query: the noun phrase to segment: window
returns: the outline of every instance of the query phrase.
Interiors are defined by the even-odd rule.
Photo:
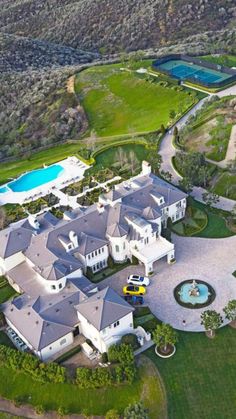
[[[52,285],[51,288],[52,290],[56,290],[56,286],[54,285]]]
[[[118,321],[114,323],[113,326],[115,327],[119,326],[120,322]]]
[[[125,241],[123,244],[123,248],[125,251],[126,246]]]
[[[97,250],[95,250],[95,256],[97,256]]]
[[[91,257],[89,253],[88,257],[89,261]]]
[[[96,265],[92,266],[92,271],[95,272],[96,268],[95,266]]]
[[[117,245],[115,245],[115,251],[118,252],[119,252],[119,246]]]
[[[98,262],[97,266],[97,270],[98,270],[100,266]]]
[[[106,260],[103,260],[103,266],[106,266]]]
[[[91,256],[94,257],[94,253],[92,252]]]
[[[65,344],[66,342],[66,338],[65,338],[61,340],[60,343],[61,346]]]
[[[59,289],[63,288],[62,287],[62,283],[59,284]]]
[[[98,253],[101,254],[101,249],[98,249]]]
[[[104,247],[101,249],[102,253],[104,252]]]
[[[52,350],[52,347],[49,347],[49,350]]]

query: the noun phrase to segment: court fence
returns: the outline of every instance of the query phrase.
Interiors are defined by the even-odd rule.
[[[223,66],[212,63],[197,57],[190,56],[182,54],[172,54],[156,59],[152,64],[153,69],[156,70],[173,78],[180,80],[181,78],[173,74],[171,70],[163,69],[159,69],[159,66],[169,61],[179,60],[201,66],[206,69],[222,72],[229,75],[229,77],[225,79],[219,81],[211,82],[203,80],[198,80],[190,75],[182,78],[182,79],[191,83],[200,85],[204,86],[208,88],[222,88],[236,81],[236,70]]]

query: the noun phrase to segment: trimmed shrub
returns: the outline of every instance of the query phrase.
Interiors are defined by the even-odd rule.
[[[139,348],[139,345],[138,340],[136,335],[132,334],[127,334],[123,336],[122,335],[121,343],[127,344],[131,345],[132,349],[135,350]]]
[[[108,361],[108,356],[106,352],[104,352],[103,354],[102,352],[102,356],[101,359],[102,357],[102,362],[105,363],[109,362]]]

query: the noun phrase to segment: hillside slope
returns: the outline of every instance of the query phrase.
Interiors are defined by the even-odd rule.
[[[176,42],[189,36],[208,31],[215,31],[225,28],[233,28],[236,20],[236,7],[235,0],[200,0],[196,1],[190,0],[0,0],[0,31],[23,36],[28,36],[62,44],[76,48],[82,48],[94,51],[114,52],[121,49],[132,50],[149,48]]]

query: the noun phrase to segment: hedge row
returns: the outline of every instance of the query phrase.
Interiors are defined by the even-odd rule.
[[[134,356],[132,348],[129,344],[123,343],[118,345],[113,345],[109,348],[108,353],[108,359],[111,363],[115,363],[117,365],[112,365],[109,367],[100,367],[92,370],[88,368],[78,368],[76,372],[76,381],[77,385],[81,388],[100,388],[105,387],[116,384],[119,384],[125,381],[131,384],[133,382],[136,375],[136,369],[134,361]]]
[[[15,350],[0,344],[0,367],[4,365],[16,371],[21,371],[29,374],[36,380],[41,382],[60,383],[64,383],[66,380],[66,370],[62,367],[55,363],[43,363],[37,358],[33,355]]]

